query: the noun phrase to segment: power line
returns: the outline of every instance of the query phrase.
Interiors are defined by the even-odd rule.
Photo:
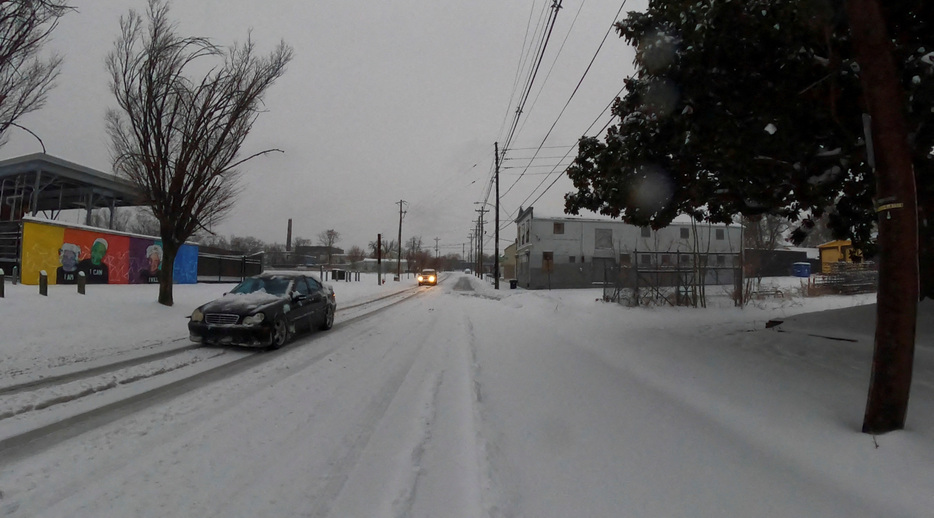
[[[623,0],[617,13],[609,27],[596,51],[566,103],[549,129],[542,141],[534,156],[537,156],[545,142],[550,135],[565,112],[570,103],[575,96],[592,67],[592,66],[603,47],[616,22],[625,6],[627,0]],[[506,191],[504,195],[509,193],[521,179],[521,174],[510,187]]]
[[[504,161],[515,160],[528,160],[529,158],[527,157],[514,157],[510,158],[505,158],[501,159]],[[532,159],[544,160],[547,159],[559,159],[562,157],[534,157],[534,156],[530,158]],[[561,149],[563,149],[567,148],[567,146],[565,146]]]
[[[620,96],[625,89],[625,84],[583,133],[585,135],[589,134],[592,129],[608,110],[610,110],[613,104]],[[529,205],[533,205],[553,187],[562,176],[563,173],[567,171],[567,167],[565,167],[561,174],[559,174],[549,186],[536,197]],[[558,168],[556,164],[555,169],[545,175],[545,177],[518,206],[524,206],[529,199],[542,184],[547,181],[547,177],[554,173]],[[611,117],[598,133],[601,134],[609,127],[615,117]],[[563,158],[567,158],[574,149],[572,145]],[[513,211],[508,218],[511,219],[518,211]]]
[[[531,6],[525,34],[515,75],[511,94],[507,106],[511,107],[519,86],[519,80],[525,61],[531,54],[531,46],[528,47],[529,53],[526,52],[526,45],[529,41],[529,30],[531,26],[534,10],[534,1]],[[537,33],[538,29],[541,25],[542,19],[546,10],[544,4],[538,22],[533,34]],[[510,113],[510,109],[507,108],[499,131],[502,132]]]
[[[568,147],[567,145],[555,145],[553,146],[532,147],[518,148],[511,148],[511,151],[523,151],[527,150],[546,149],[564,149]],[[510,158],[504,158],[504,160],[510,160]]]
[[[567,42],[586,1],[587,0],[582,0],[563,41],[557,52],[545,77],[541,84],[539,89],[529,109],[530,112],[533,111],[536,104],[546,84],[547,84],[553,70]],[[529,119],[527,116],[519,130],[520,133],[525,126]]]
[[[504,141],[503,152],[503,156],[505,156],[505,152],[512,140],[516,132],[521,115],[523,112],[535,80],[543,60],[557,17],[558,11],[561,7],[562,0],[553,0],[552,10],[547,23],[548,26],[547,31],[543,32],[540,48],[536,62],[530,73],[519,104],[516,111],[513,123],[507,137]]]

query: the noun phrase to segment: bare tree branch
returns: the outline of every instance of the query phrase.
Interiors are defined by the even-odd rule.
[[[48,91],[52,88],[60,70],[62,58],[56,54],[42,60],[39,55],[62,16],[72,8],[59,0],[0,0],[0,145],[6,142],[6,133],[10,126],[24,128],[15,122],[24,115],[39,109],[45,104]]]
[[[159,223],[166,260],[174,260],[178,247],[206,222],[218,222],[229,213],[239,192],[239,166],[252,159],[279,149],[264,150],[240,159],[240,150],[263,106],[263,97],[271,85],[282,75],[294,52],[283,41],[267,56],[258,55],[252,39],[224,50],[204,38],[178,36],[176,24],[170,21],[168,0],[149,0],[146,17],[133,11],[121,18],[121,33],[106,61],[111,77],[111,88],[119,108],[107,112],[107,129],[111,139],[114,170],[136,183]],[[160,287],[159,302],[172,305],[171,275],[164,275]],[[189,72],[195,66],[203,69],[205,60],[216,60],[199,79],[191,79]]]

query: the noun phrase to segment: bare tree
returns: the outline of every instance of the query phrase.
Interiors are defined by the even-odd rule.
[[[160,227],[159,223],[148,208],[132,207],[118,207],[113,209],[113,214],[109,208],[103,208],[92,213],[88,225],[96,227],[151,236],[159,235]]]
[[[234,236],[232,235],[228,244],[231,250],[246,254],[251,254],[263,251],[267,246],[265,242],[252,236]]]
[[[160,223],[148,208],[142,208],[135,211],[134,217],[130,222],[127,228],[128,231],[149,236],[158,236],[160,233]]]
[[[282,41],[269,56],[258,56],[252,39],[225,50],[203,38],[179,36],[169,16],[168,1],[149,0],[146,18],[134,11],[121,18],[121,33],[106,61],[111,77],[111,87],[120,108],[107,112],[107,127],[112,143],[114,170],[124,175],[137,185],[159,223],[166,267],[160,277],[159,303],[172,306],[173,266],[179,247],[198,229],[222,219],[231,209],[238,191],[238,166],[251,159],[274,150],[266,150],[240,159],[240,149],[262,108],[262,100],[269,87],[281,76],[292,57],[292,49]],[[202,79],[191,79],[185,75],[193,67],[203,70],[209,70]],[[201,64],[212,59],[221,63]]]
[[[792,226],[790,222],[785,218],[779,216],[768,214],[749,217],[743,217],[743,229],[744,247],[759,250],[774,250],[785,240],[784,237],[791,232]]]
[[[820,245],[834,240],[835,238],[829,224],[832,207],[826,210],[820,218],[809,218],[804,220],[801,229],[805,235],[799,246],[815,248]]]
[[[334,245],[341,240],[340,233],[332,229],[329,229],[318,234],[318,243],[323,246],[327,247],[327,264],[331,265],[332,254]]]
[[[15,122],[24,115],[40,108],[44,105],[48,91],[52,88],[61,66],[62,60],[60,56],[54,55],[46,59],[40,59],[38,55],[62,16],[73,8],[58,0],[0,0],[0,145],[6,143],[8,129],[12,126],[22,127]],[[22,128],[35,136],[30,130]]]
[[[359,262],[363,261],[365,257],[365,253],[363,249],[357,245],[353,245],[347,252],[347,258],[351,265],[351,266],[355,268]]]

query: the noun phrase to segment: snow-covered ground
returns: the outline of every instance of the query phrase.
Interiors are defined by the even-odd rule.
[[[75,419],[80,432],[34,451],[28,444],[0,459],[0,516],[64,516],[565,517],[569,516],[818,517],[930,516],[934,505],[934,305],[927,301],[920,306],[915,372],[907,429],[875,438],[859,432],[869,379],[875,296],[805,298],[794,294],[798,279],[777,279],[787,297],[762,299],[741,310],[724,300],[712,300],[710,309],[630,308],[602,302],[596,290],[498,290],[473,277],[452,272],[437,288],[411,288],[415,281],[334,283],[340,310],[334,330],[302,337],[280,351],[256,355],[232,348],[195,348],[180,365],[132,366],[157,372],[106,372],[37,391],[4,393],[2,389],[187,346],[186,318],[194,307],[230,289],[230,285],[176,285],[174,308],[159,306],[155,286],[88,286],[88,295],[76,295],[74,287],[50,286],[50,297],[40,297],[35,286],[6,286],[6,298],[0,299],[0,447],[31,423],[49,424],[87,411],[90,407],[145,392],[149,384],[235,358],[258,359],[245,369],[156,401],[138,403],[114,419],[93,426]],[[378,303],[365,303],[406,289],[419,295],[366,316]],[[784,319],[778,328],[765,329],[766,321]]]

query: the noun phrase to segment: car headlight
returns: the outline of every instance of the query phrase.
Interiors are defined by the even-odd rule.
[[[243,319],[243,324],[247,326],[251,326],[256,325],[260,323],[264,320],[265,316],[262,312],[257,314],[248,316]]]
[[[422,282],[424,279],[420,274],[417,278],[418,282]]]
[[[435,282],[435,278],[434,276],[430,276],[428,280],[430,281],[428,282]]]
[[[204,320],[204,313],[199,309],[195,309],[190,317],[192,322],[200,322]]]

